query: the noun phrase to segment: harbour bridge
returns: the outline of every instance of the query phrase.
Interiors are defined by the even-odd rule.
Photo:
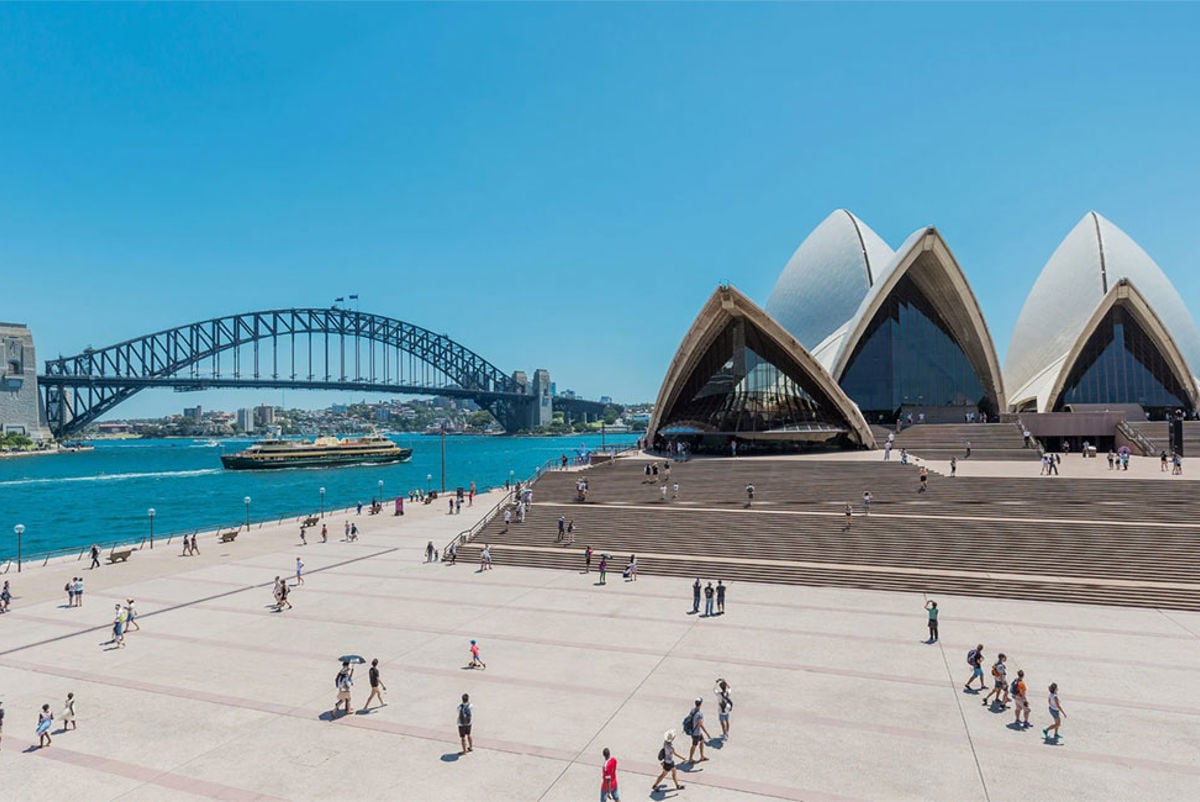
[[[491,412],[510,433],[550,423],[553,410],[563,410],[573,419],[595,418],[602,413],[606,404],[582,399],[553,397],[547,371],[506,373],[483,357],[445,335],[393,318],[334,307],[259,311],[216,318],[160,331],[101,348],[87,348],[79,354],[45,361],[44,373],[38,376],[47,423],[55,437],[68,438],[142,389],[169,387],[181,392],[221,388],[261,388],[359,390],[411,395],[435,395],[470,399]]]

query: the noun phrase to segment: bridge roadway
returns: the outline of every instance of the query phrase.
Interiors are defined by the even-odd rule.
[[[1200,613],[1093,606],[940,595],[942,644],[925,645],[924,594],[734,582],[725,617],[690,616],[690,580],[645,575],[631,584],[570,571],[422,563],[421,551],[429,539],[440,545],[473,518],[415,506],[404,518],[360,517],[361,541],[297,544],[294,521],[254,530],[228,545],[203,535],[200,557],[180,558],[175,547],[140,551],[127,563],[87,572],[75,561],[28,569],[15,579],[14,611],[1,617],[0,684],[7,713],[2,750],[5,795],[13,799],[88,800],[462,800],[481,796],[504,802],[564,802],[595,798],[604,746],[618,758],[622,798],[739,802],[754,800],[918,800],[1121,799],[1192,800],[1199,783],[1200,708],[1191,691],[1200,679]],[[709,741],[708,762],[682,765],[683,793],[648,794],[664,729],[677,729],[696,694],[710,706],[716,676],[729,678],[736,702],[729,741]],[[980,696],[962,692],[965,651],[982,640],[988,657],[1003,649],[1030,680],[1033,730],[1012,730],[1011,713],[980,706]],[[336,657],[349,651],[380,659],[388,706],[330,720]],[[58,713],[68,690],[78,698],[79,729],[54,735],[51,748],[33,750],[35,712],[46,702]],[[133,596],[143,615],[123,650],[103,646],[114,603]],[[306,584],[292,593],[294,609],[276,614],[269,608],[271,578],[290,573],[297,553],[307,564]],[[1045,685],[1057,680],[1068,717],[1058,744],[1043,740]],[[475,705],[475,752],[459,757],[454,705],[465,691]],[[67,577],[87,574],[86,606],[68,610],[60,590]],[[479,638],[487,671],[463,670],[469,638]],[[352,698],[357,709],[367,698],[362,668]],[[715,711],[708,710],[708,729],[718,733]],[[327,516],[338,527],[347,513]]]

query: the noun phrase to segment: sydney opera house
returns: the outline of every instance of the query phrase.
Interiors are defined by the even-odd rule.
[[[1158,265],[1126,234],[1095,211],[1086,214],[1055,250],[1033,283],[1009,342],[1003,369],[997,358],[993,337],[963,269],[936,228],[919,228],[895,250],[850,211],[836,210],[798,246],[762,307],[729,285],[719,286],[699,313],[670,364],[659,393],[649,432],[656,441],[685,441],[701,451],[727,447],[731,440],[785,448],[813,446],[874,447],[878,428],[913,419],[929,424],[997,421],[1100,439],[1113,413],[1141,420],[1196,415],[1200,334],[1180,296]]]

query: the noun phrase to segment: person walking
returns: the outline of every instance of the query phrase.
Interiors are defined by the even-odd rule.
[[[864,491],[863,496],[863,503],[864,517],[869,517],[870,511],[871,499],[871,495],[869,491]]]
[[[512,519],[512,515],[511,510],[506,508],[503,514],[503,518],[504,528],[502,533],[507,533],[509,529]]]
[[[702,589],[701,583],[699,578],[697,578],[692,586],[693,604],[692,614],[696,614],[699,613],[701,593]]]
[[[700,708],[703,701],[702,697],[696,697],[694,706],[684,721],[684,732],[691,736],[691,746],[687,763],[703,762],[707,760],[704,751],[705,739],[711,737],[704,724],[704,715]],[[698,746],[700,751],[700,760],[696,762],[693,758]]]
[[[470,659],[467,668],[473,669],[477,668],[486,669],[487,667],[480,657],[480,649],[476,640],[472,639],[469,644]]]
[[[845,521],[843,529],[843,532],[851,530],[852,522],[853,513],[851,503],[846,503],[844,510]]]
[[[1014,723],[1022,728],[1028,728],[1032,726],[1029,720],[1030,712],[1030,706],[1027,696],[1027,688],[1024,679],[1025,674],[1024,670],[1018,670],[1016,678],[1012,682],[1010,692],[1014,702]]]
[[[606,585],[607,558],[606,554],[602,554],[598,563],[599,579],[599,585]]]
[[[992,704],[991,700],[994,695],[996,702],[1000,702],[1006,710],[1009,702],[1009,692],[1006,674],[1006,654],[1000,653],[991,668],[994,685],[993,690],[984,698],[982,705],[986,707]]]
[[[299,530],[299,534],[301,542],[301,545],[307,545],[306,534],[306,527],[302,525]]]
[[[928,600],[925,605],[928,615],[928,620],[929,638],[926,643],[932,644],[938,641],[938,609],[937,602],[932,600]]]
[[[426,550],[426,562],[433,562],[435,558],[436,550],[431,539],[427,544]]]
[[[200,552],[197,541],[197,535],[193,534],[191,537],[191,552],[192,556],[198,556]]]
[[[372,699],[378,699],[380,706],[387,706],[381,694],[387,690],[380,677],[380,672],[378,668],[378,658],[374,658],[371,662],[369,674],[370,693],[361,712],[366,712],[370,707]]]
[[[303,573],[303,564],[300,557],[296,556],[295,575],[295,580],[296,578],[295,586],[298,587],[304,584]]]
[[[561,542],[565,539],[566,520],[564,515],[560,515],[557,524],[557,533],[556,542]]]
[[[1066,716],[1065,710],[1062,707],[1061,702],[1058,696],[1058,688],[1057,683],[1051,683],[1049,687],[1048,706],[1053,722],[1049,727],[1043,730],[1043,736],[1049,739],[1051,738],[1056,741],[1061,737],[1059,731],[1062,721]],[[1052,731],[1054,735],[1048,735]]]
[[[339,708],[343,709],[345,714],[349,714],[351,710],[351,694],[353,683],[353,670],[348,661],[343,661],[340,669],[335,678],[335,686],[337,693],[335,705],[331,713],[331,718],[336,718]]]
[[[49,747],[52,742],[50,731],[54,718],[48,703],[43,705],[38,718],[38,723],[36,729],[36,733],[39,737],[38,748]]]
[[[950,459],[950,478],[956,478],[957,463],[957,459],[954,455]]]
[[[2,700],[0,700],[0,742],[2,742],[3,726],[4,719],[5,713]]]
[[[2,587],[0,590],[0,613],[5,613],[9,611],[12,595],[10,584],[8,580],[5,580]]]
[[[712,617],[714,614],[714,600],[715,592],[711,581],[709,581],[704,589],[705,607],[704,617]]]
[[[984,659],[983,652],[983,645],[979,644],[977,647],[969,651],[967,657],[967,663],[971,666],[972,672],[968,680],[964,686],[964,690],[971,691],[971,684],[977,677],[980,684],[978,690],[981,691],[985,689],[985,682],[982,669],[982,664]]]
[[[100,566],[99,556],[100,552],[98,545],[93,543],[90,550],[91,562],[90,569],[94,569]]]
[[[723,581],[719,579],[716,588],[716,594],[717,610],[719,615],[723,615],[725,612],[725,607],[726,587],[723,583]]]
[[[492,569],[492,558],[490,550],[490,544],[487,544],[481,552],[480,557],[480,572]]]
[[[717,678],[715,692],[718,701],[719,721],[722,732],[722,740],[727,742],[730,732],[730,717],[733,707],[733,703],[731,697],[731,688],[725,679]]]
[[[68,596],[68,608],[71,608],[75,606],[74,601],[74,578],[73,578],[65,584],[64,589]]]
[[[657,791],[665,778],[670,775],[676,790],[682,790],[685,786],[679,783],[677,773],[676,764],[680,756],[675,750],[673,743],[677,733],[673,730],[669,730],[664,733],[664,743],[658,754],[658,759],[662,768],[661,772],[652,785],[652,793]]]
[[[455,565],[457,560],[458,546],[457,539],[450,544],[449,553],[449,561],[450,565]]]
[[[461,747],[460,755],[473,751],[472,727],[473,715],[473,706],[469,701],[469,694],[464,693],[461,698],[461,702],[457,708],[457,724]]]
[[[125,629],[127,633],[135,630],[140,631],[140,624],[137,623],[137,616],[134,599],[128,598],[124,609],[126,617],[126,624]]]
[[[125,617],[124,609],[121,604],[117,603],[115,608],[112,631],[113,636],[110,642],[115,644],[119,647],[125,647],[124,639]]]
[[[610,799],[616,802],[620,802],[617,778],[617,760],[611,756],[610,750],[606,747],[602,751],[604,762],[602,769],[602,781],[600,802],[605,802]]]
[[[585,546],[584,554],[585,564],[585,574],[590,572],[590,570],[593,552],[592,548],[590,544]]]
[[[747,483],[745,490],[747,498],[746,504],[746,508],[751,508],[754,498],[755,489],[752,483]]]
[[[673,501],[678,499],[679,495],[679,486],[678,482],[674,482],[672,486],[672,497],[671,495]]]
[[[328,539],[328,528],[326,524],[322,523],[321,530],[321,542],[326,543]]]
[[[65,702],[61,718],[64,732],[77,729],[76,717],[75,700],[73,692],[68,692]]]
[[[84,589],[84,580],[81,576],[75,579],[75,602],[77,607],[81,607],[83,603]]]
[[[965,443],[965,454],[964,458],[969,459],[971,455],[972,448],[971,441],[967,440]]]
[[[923,493],[927,492],[928,486],[928,470],[926,466],[922,465],[919,470],[919,493]]]
[[[350,524],[349,520],[344,520],[344,540],[349,541],[350,529]]]

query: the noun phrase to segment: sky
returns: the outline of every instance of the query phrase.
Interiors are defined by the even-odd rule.
[[[506,371],[547,368],[559,388],[631,402],[653,400],[668,364],[697,311],[718,283],[728,281],[762,304],[792,251],[831,210],[849,208],[896,248],[914,229],[935,224],[947,239],[983,308],[1001,362],[1024,297],[1057,244],[1088,210],[1098,210],[1140,243],[1168,274],[1191,309],[1200,311],[1200,48],[1200,4],[1016,4],[305,4],[0,5],[0,319],[30,324],[41,360],[220,315],[263,309],[328,305],[337,295],[360,294],[361,308],[448,334]],[[193,403],[228,408],[262,402],[315,407],[347,399],[337,393],[153,391],[134,396],[108,417],[168,414]]]

